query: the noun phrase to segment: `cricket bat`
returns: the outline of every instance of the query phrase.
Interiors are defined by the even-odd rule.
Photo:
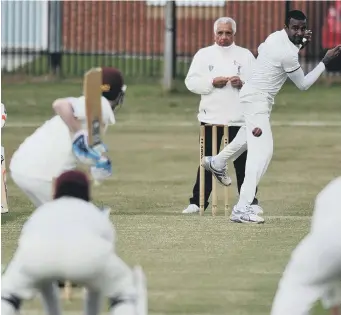
[[[8,211],[8,197],[7,193],[6,174],[5,153],[4,148],[2,146],[1,159],[1,187],[2,185],[1,199],[2,213],[7,213]]]
[[[102,81],[102,68],[93,68],[86,72],[84,76],[83,89],[85,97],[86,113],[87,117],[88,137],[88,142],[90,147],[94,148],[102,142],[102,130],[103,126],[102,117],[102,109],[101,105],[102,89],[103,88]],[[97,186],[100,184],[98,181],[94,180],[94,185]]]
[[[101,143],[102,137],[102,109],[101,105],[102,89],[102,68],[93,68],[86,72],[84,76],[83,88],[85,97],[86,113],[87,117],[88,137],[88,142],[90,147],[95,147]]]

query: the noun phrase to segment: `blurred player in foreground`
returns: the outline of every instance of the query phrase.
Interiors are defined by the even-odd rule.
[[[275,97],[287,79],[289,77],[300,90],[307,90],[320,76],[325,70],[327,65],[341,54],[341,45],[329,50],[319,64],[305,76],[299,63],[298,52],[305,45],[304,38],[307,44],[311,39],[311,32],[307,30],[306,16],[300,11],[295,10],[288,13],[283,30],[272,33],[267,38],[258,48],[259,53],[250,76],[246,81],[239,93],[245,124],[239,131],[234,140],[217,155],[213,157],[208,156],[203,158],[202,165],[214,175],[222,185],[228,185],[231,181],[227,173],[226,165],[229,159],[234,160],[248,149],[244,181],[240,191],[239,201],[234,207],[230,217],[231,221],[239,223],[264,223],[264,219],[255,212],[251,205],[254,199],[257,185],[267,169],[273,155],[273,140],[270,121],[270,116]]]
[[[12,178],[19,188],[25,193],[34,204],[37,207],[51,200],[52,188],[52,183],[53,179],[66,170],[74,169],[78,162],[86,164],[92,163],[91,172],[94,179],[100,181],[111,175],[112,170],[110,160],[102,154],[106,150],[104,144],[100,145],[98,150],[91,149],[87,142],[88,133],[86,116],[85,97],[82,96],[77,98],[73,97],[63,98],[55,100],[52,106],[56,114],[54,117],[47,121],[22,143],[13,155],[9,166]],[[125,90],[121,73],[116,68],[102,68],[102,85],[107,88],[102,94],[101,102],[102,112],[102,119],[105,131],[109,125],[115,124],[114,109],[123,102]]]
[[[335,311],[331,314],[340,314],[337,310],[341,305],[341,209],[339,198],[341,191],[341,177],[338,177],[329,183],[318,195],[315,201],[315,207],[313,215],[310,233],[303,239],[293,252],[287,266],[279,283],[278,290],[275,297],[272,308],[271,315],[308,315],[315,302],[322,300],[324,307]]]
[[[15,315],[20,309],[22,300],[33,299],[37,293],[41,293],[43,304],[48,315],[62,315],[57,280],[69,280],[85,287],[85,315],[98,315],[101,307],[101,300],[104,296],[109,299],[110,315],[147,315],[147,294],[145,277],[141,267],[137,265],[132,271],[115,253],[115,231],[107,216],[90,201],[90,184],[85,173],[78,171],[67,171],[60,175],[55,182],[55,189],[54,200],[44,204],[36,209],[23,226],[16,251],[13,258],[2,276],[1,301],[1,315]]]
[[[2,187],[1,204],[1,214],[8,213],[9,209],[8,208],[7,193],[6,176],[5,151],[3,146],[1,146],[1,183]],[[5,106],[2,102],[1,104],[1,110],[2,114],[1,123],[1,129],[4,127],[7,119],[7,114]]]

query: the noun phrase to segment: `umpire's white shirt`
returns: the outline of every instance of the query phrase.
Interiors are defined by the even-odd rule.
[[[234,125],[239,126],[243,124],[242,112],[239,101],[239,89],[232,87],[229,82],[224,88],[215,88],[212,84],[214,78],[222,76],[225,77],[239,76],[243,82],[249,77],[252,66],[255,59],[252,53],[248,50],[234,44],[227,47],[222,47],[216,44],[200,49],[195,55],[193,59],[185,81],[186,87],[192,92],[201,95],[198,117],[198,121],[202,122],[215,124]]]

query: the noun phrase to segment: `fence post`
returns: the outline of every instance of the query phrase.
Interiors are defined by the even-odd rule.
[[[291,8],[291,3],[290,2],[292,1],[285,1],[285,14],[287,15]]]
[[[167,91],[171,91],[173,86],[173,80],[175,75],[176,51],[176,35],[175,31],[176,25],[176,5],[175,1],[167,1],[165,5],[165,34],[164,39],[165,37],[164,48],[164,70],[163,85],[163,89]]]
[[[62,7],[63,1],[54,0],[48,2],[48,9],[49,13],[48,16],[48,48],[49,68],[50,72],[54,75],[61,76],[62,54]]]

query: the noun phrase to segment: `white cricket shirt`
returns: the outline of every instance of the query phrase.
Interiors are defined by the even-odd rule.
[[[199,108],[198,121],[215,124],[234,125],[239,126],[243,124],[242,112],[239,100],[239,89],[232,87],[229,82],[224,88],[215,88],[212,84],[214,78],[222,76],[225,77],[239,76],[243,82],[249,77],[252,66],[255,59],[252,53],[248,50],[234,44],[227,47],[222,47],[216,44],[201,49],[195,54],[185,80],[186,87],[192,92],[201,95]]]
[[[314,211],[312,219],[311,230],[312,233],[319,233],[320,230],[324,230],[329,229],[333,226],[339,232],[340,236],[340,245],[341,243],[341,206],[339,201],[339,197],[341,193],[341,176],[339,176],[326,185],[326,187],[320,192],[316,198]]]
[[[293,251],[279,283],[277,292],[272,306],[271,315],[285,315],[289,314],[296,315],[310,314],[310,310],[317,300],[320,300],[325,307],[329,307],[339,305],[341,301],[341,276],[341,228],[341,209],[339,198],[341,191],[341,176],[331,181],[316,197],[310,232],[306,236]]]
[[[256,60],[253,64],[251,75],[242,88],[240,94],[241,99],[255,92],[260,92],[264,94],[265,98],[270,104],[274,104],[274,98],[278,93],[288,77],[287,73],[297,70],[300,66],[298,57],[299,47],[294,45],[289,39],[284,29],[283,30],[272,33],[266,39],[258,48],[258,56]]]
[[[111,243],[114,243],[115,237],[115,230],[113,225],[110,220],[100,209],[90,202],[87,202],[77,198],[69,197],[63,197],[49,202],[37,208],[25,223],[22,229],[19,242],[26,238],[57,239],[63,236],[72,237],[88,237],[101,238]]]
[[[77,161],[72,152],[72,136],[67,126],[60,117],[56,115],[41,126],[30,136],[26,138],[13,155],[9,167],[11,172],[24,175],[31,178],[50,181],[66,170],[75,168]],[[87,129],[85,99],[84,95],[77,98],[71,97],[67,99],[73,107],[75,117],[80,120],[84,129]],[[102,96],[102,120],[105,125],[104,132],[108,126],[115,123],[115,117],[109,102]]]

